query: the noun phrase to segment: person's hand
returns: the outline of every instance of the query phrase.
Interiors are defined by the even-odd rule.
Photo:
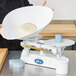
[[[45,6],[47,2],[46,0],[44,0],[44,1],[41,5],[41,6]]]
[[[45,6],[47,2],[46,0],[44,0],[44,1],[41,5],[41,6]],[[50,8],[53,10],[54,12],[54,8]]]

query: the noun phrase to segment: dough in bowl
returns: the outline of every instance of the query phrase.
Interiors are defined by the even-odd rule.
[[[37,30],[37,26],[35,24],[31,23],[27,22],[29,23],[26,23],[24,24],[19,27],[18,28],[18,33],[22,35],[28,35],[36,31]]]

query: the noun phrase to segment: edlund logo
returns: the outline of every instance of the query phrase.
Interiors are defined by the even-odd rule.
[[[39,59],[35,59],[35,63],[39,64],[43,64],[43,60]]]

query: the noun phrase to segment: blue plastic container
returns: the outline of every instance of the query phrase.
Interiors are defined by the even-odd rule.
[[[58,33],[59,34],[55,34],[55,40],[57,43],[61,43],[62,41],[62,34]]]

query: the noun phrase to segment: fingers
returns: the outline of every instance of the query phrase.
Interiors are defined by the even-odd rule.
[[[44,1],[41,5],[41,6],[45,6],[47,2],[46,0],[44,0]]]
[[[0,27],[1,29],[1,25],[0,23]]]
[[[41,5],[41,6],[45,6],[47,2],[46,0],[44,0],[44,1]],[[52,9],[53,12],[54,10],[54,8],[50,8]]]
[[[54,8],[50,8],[52,9],[53,12],[54,10]]]

